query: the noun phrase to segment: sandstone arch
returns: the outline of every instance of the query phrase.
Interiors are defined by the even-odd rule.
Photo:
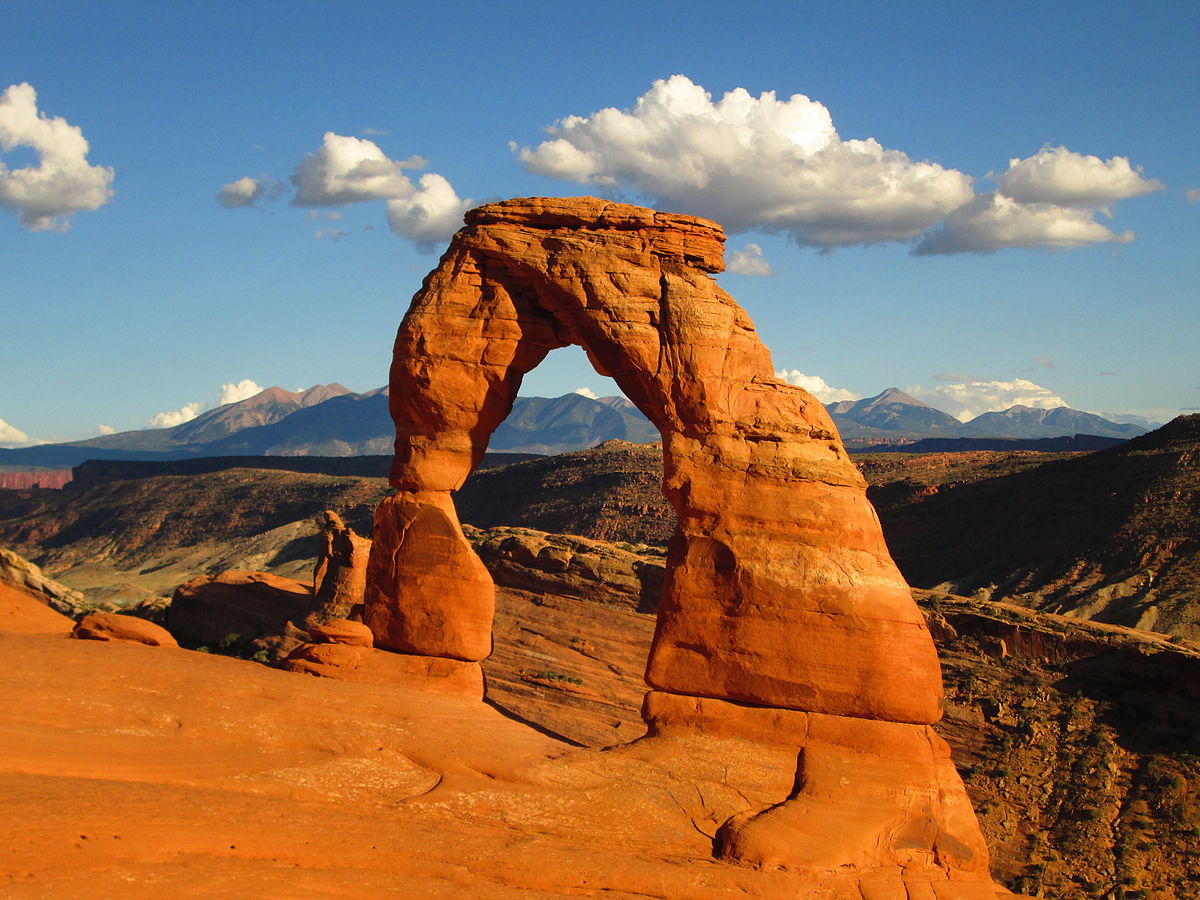
[[[929,634],[887,550],[862,482],[823,407],[805,391],[774,379],[770,356],[745,312],[708,276],[722,269],[723,232],[705,220],[583,198],[504,201],[474,210],[412,303],[397,335],[389,386],[397,436],[392,482],[400,492],[378,511],[365,614],[381,646],[412,653],[478,661],[490,652],[491,581],[459,532],[450,493],[460,487],[485,451],[487,439],[508,413],[523,376],[555,348],[576,343],[661,430],[664,442],[664,489],[680,521],[669,551],[667,579],[647,679],[660,690],[806,711],[923,724],[940,717],[940,671]]]
[[[380,647],[476,666],[490,651],[495,587],[462,534],[451,498],[483,456],[491,433],[509,413],[523,376],[556,348],[580,343],[598,372],[611,376],[663,434],[664,490],[678,516],[646,679],[651,688],[642,711],[652,736],[688,740],[749,740],[797,758],[796,787],[775,805],[734,814],[716,834],[715,851],[737,863],[802,869],[840,882],[837,898],[911,896],[979,900],[1002,894],[988,875],[988,850],[947,747],[929,726],[941,716],[941,672],[928,630],[889,554],[861,479],[822,405],[804,391],[776,380],[769,355],[743,310],[708,276],[723,269],[724,233],[712,222],[588,198],[505,200],[473,211],[421,288],[398,329],[391,369],[391,414],[396,423],[395,496],[378,505],[363,613]]]
[[[723,268],[723,231],[706,220],[588,198],[507,200],[473,210],[412,303],[398,330],[389,380],[397,449],[390,479],[398,492],[377,508],[363,610],[378,646],[406,653],[476,662],[489,654],[495,588],[462,534],[450,497],[482,458],[488,438],[509,412],[523,376],[555,348],[578,343],[601,374],[609,375],[662,432],[665,492],[678,515],[646,678],[652,689],[642,711],[654,734],[679,729],[750,738],[789,748],[799,756],[795,791],[776,806],[735,816],[720,830],[718,852],[737,861],[883,877],[869,896],[933,896],[960,899],[994,897],[985,844],[945,744],[927,727],[941,716],[941,673],[929,632],[889,554],[861,480],[824,408],[804,390],[775,380],[770,357],[746,313],[709,276]]]

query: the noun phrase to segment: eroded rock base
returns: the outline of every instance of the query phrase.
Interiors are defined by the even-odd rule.
[[[778,804],[737,813],[721,824],[714,841],[715,854],[726,861],[766,869],[785,869],[817,875],[855,873],[865,900],[924,898],[971,900],[997,897],[997,888],[989,876],[987,847],[961,781],[951,761],[948,745],[928,727],[737,704],[726,701],[653,691],[644,698],[643,715],[653,737],[706,735],[715,738],[740,738],[796,753],[796,780],[790,794]]]
[[[303,643],[277,665],[286,671],[341,680],[400,686],[408,690],[431,691],[482,701],[484,694],[484,680],[480,663],[443,658],[396,653],[360,645],[340,643]]]

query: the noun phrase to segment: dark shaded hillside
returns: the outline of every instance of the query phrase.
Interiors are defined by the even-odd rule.
[[[388,455],[337,457],[303,456],[275,457],[240,456],[192,458],[168,461],[110,460],[89,460],[74,468],[73,477],[76,487],[102,482],[170,475],[197,475],[237,468],[286,471],[300,473],[378,478],[387,478],[394,457]],[[485,453],[479,469],[495,468],[538,457],[533,454]]]
[[[1191,414],[1112,450],[1054,459],[1038,466],[1021,460],[1022,471],[976,472],[971,478],[954,475],[930,480],[919,490],[906,490],[895,485],[872,490],[891,550],[911,584],[923,587],[943,585],[959,594],[980,591],[984,596],[1105,621],[1200,638],[1200,416]],[[863,465],[871,482],[885,481],[866,459]]]
[[[475,472],[454,498],[462,521],[483,528],[499,525],[519,525],[554,533],[577,534],[602,540],[664,545],[674,530],[676,518],[662,494],[662,457],[660,445],[609,441],[589,450],[541,458],[493,470]]]
[[[8,547],[54,572],[99,559],[110,565],[133,565],[154,554],[215,540],[232,544],[297,520],[316,519],[326,508],[338,511],[358,531],[369,534],[374,507],[391,490],[386,479],[313,475],[255,469],[234,469],[196,476],[163,476],[103,483],[60,491],[0,491],[0,546]]]

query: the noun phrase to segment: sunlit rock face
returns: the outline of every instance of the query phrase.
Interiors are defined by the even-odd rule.
[[[716,838],[718,854],[746,865],[861,873],[875,896],[934,896],[929,885],[955,885],[945,897],[992,897],[987,851],[965,793],[942,745],[927,727],[941,716],[941,673],[930,634],[887,550],[863,482],[822,405],[804,390],[775,379],[771,359],[747,314],[710,276],[723,269],[723,231],[710,221],[589,198],[508,200],[474,209],[413,302],[398,331],[389,381],[397,448],[390,479],[398,492],[377,508],[363,616],[380,648],[474,662],[490,653],[495,588],[464,536],[450,498],[482,458],[489,437],[510,411],[523,377],[554,348],[580,344],[599,373],[609,375],[663,434],[665,494],[678,514],[646,677],[653,690],[643,711],[652,733],[783,743],[799,758],[795,791],[775,805],[730,817]]]
[[[410,307],[397,336],[390,381],[397,440],[392,481],[400,493],[379,509],[365,614],[380,643],[402,651],[477,660],[490,652],[491,582],[462,537],[449,497],[481,458],[489,436],[509,412],[523,376],[555,348],[576,343],[662,431],[664,445],[664,490],[679,515],[647,678],[659,690],[809,711],[924,724],[938,719],[942,686],[932,641],[887,550],[860,476],[850,461],[824,408],[809,393],[774,379],[771,361],[748,316],[709,276],[722,269],[723,232],[712,222],[589,198],[512,200],[475,209]]]

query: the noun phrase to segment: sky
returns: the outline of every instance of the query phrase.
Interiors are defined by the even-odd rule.
[[[169,425],[274,384],[292,390],[335,381],[360,392],[385,384],[395,326],[469,207],[505,197],[593,195],[713,218],[727,229],[726,271],[716,279],[752,316],[780,374],[827,401],[871,396],[893,385],[962,419],[1019,403],[1162,421],[1200,408],[1200,51],[1200,3],[927,3],[907,2],[438,2],[4,2],[0,23],[0,447]],[[558,350],[525,380],[523,395],[616,394],[577,349]]]

